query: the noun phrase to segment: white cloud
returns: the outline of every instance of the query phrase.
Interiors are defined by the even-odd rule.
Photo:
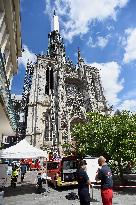
[[[107,38],[99,37],[98,38],[98,42],[97,43],[99,47],[103,48],[107,45],[108,41],[108,39]]]
[[[11,98],[16,100],[20,100],[21,102],[22,98],[22,95],[11,94]]]
[[[95,41],[95,43],[93,42],[92,37],[90,37],[88,42],[87,43],[88,46],[92,47],[96,48],[94,47],[99,47],[103,48],[108,44],[109,38],[110,37],[108,34],[105,38],[101,36],[98,36]]]
[[[120,110],[127,110],[132,112],[136,112],[136,99],[133,99],[129,100],[124,100],[118,108]]]
[[[102,86],[104,87],[104,92],[107,100],[109,104],[114,106],[115,107],[120,101],[119,97],[118,99],[118,94],[123,88],[124,79],[119,81],[120,71],[121,73],[121,68],[118,64],[117,62],[111,61],[113,62],[101,63],[102,64],[96,63],[92,63],[91,66],[96,67],[99,69],[102,82]]]
[[[113,30],[112,31],[115,29],[114,26],[110,26],[112,25],[108,26],[107,25],[107,30],[109,31]]]
[[[132,28],[134,29],[128,29],[125,31],[125,35],[126,33],[127,37],[124,41],[124,37],[123,39],[123,44],[125,48],[125,51],[123,61],[126,63],[132,62],[132,61],[136,60],[136,42],[135,44],[136,40],[136,28]]]
[[[31,61],[34,62],[35,62],[36,58],[36,55],[31,51],[30,51],[26,45],[23,45],[24,51],[22,53],[22,57],[20,57],[18,58],[18,62],[19,66],[21,64],[23,64],[25,68],[26,68],[28,60],[29,60],[30,63]]]
[[[90,23],[94,20],[102,21],[110,17],[111,18],[115,20],[116,20],[116,15],[119,9],[124,7],[127,3],[129,0],[78,0],[54,0],[54,5],[51,5],[51,1],[50,0],[46,0],[46,14],[47,12],[50,16],[51,15],[51,11],[52,9],[52,14],[54,9],[58,12],[57,13],[61,18],[61,23],[63,28],[62,31],[63,36],[70,41],[72,41],[72,38],[77,35],[82,35],[88,32]]]

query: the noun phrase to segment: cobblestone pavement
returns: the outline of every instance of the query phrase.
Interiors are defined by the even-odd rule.
[[[74,200],[69,200],[65,197],[68,193],[73,192],[77,194],[77,190],[76,188],[72,189],[64,188],[60,191],[54,190],[53,188],[49,187],[49,192],[45,192],[41,194],[37,194],[36,191],[36,171],[31,171],[33,172],[27,172],[23,183],[21,184],[18,178],[18,182],[17,186],[15,189],[11,189],[10,184],[10,180],[8,181],[6,189],[5,187],[4,201],[4,205],[78,205],[80,204],[78,199]],[[122,191],[118,192],[114,192],[113,205],[136,205],[136,191],[135,193],[136,187],[135,190],[130,190],[126,192]],[[95,202],[91,202],[91,205],[102,205],[100,195],[100,190],[94,188],[93,195],[94,200],[95,198]]]

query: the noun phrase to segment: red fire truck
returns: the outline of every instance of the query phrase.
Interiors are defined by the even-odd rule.
[[[39,159],[24,159],[23,162],[24,163],[26,164],[29,170],[39,170],[41,167]],[[22,160],[21,161],[22,163]]]
[[[52,160],[45,162],[45,166],[47,166],[47,170],[48,182],[53,183],[55,187],[68,186],[72,185],[76,185],[77,183],[76,178],[77,164],[78,162],[76,157],[74,156],[70,156],[68,157],[64,157],[60,160]]]

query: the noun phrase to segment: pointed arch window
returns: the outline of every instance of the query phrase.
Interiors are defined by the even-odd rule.
[[[45,94],[49,95],[49,90],[51,90],[52,91],[54,87],[54,82],[53,69],[52,67],[48,66],[46,72],[46,81],[45,90]]]

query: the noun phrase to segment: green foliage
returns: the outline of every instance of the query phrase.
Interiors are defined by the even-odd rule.
[[[71,154],[71,144],[67,143],[64,143],[62,146],[63,152],[65,155],[66,156],[67,156]]]
[[[77,152],[82,155],[91,155],[96,156],[103,155],[109,159],[117,161],[119,166],[121,165],[122,161],[126,161],[133,160],[136,158],[136,115],[126,111],[124,111],[119,113],[112,116],[110,115],[103,115],[99,113],[88,113],[87,116],[87,122],[83,124],[81,123],[75,126],[73,130],[73,136],[74,136],[77,143]]]
[[[75,144],[73,143],[67,142],[66,144],[66,142],[62,145],[63,153],[66,155],[64,156],[68,156],[72,154],[75,155],[77,155],[76,150]]]

